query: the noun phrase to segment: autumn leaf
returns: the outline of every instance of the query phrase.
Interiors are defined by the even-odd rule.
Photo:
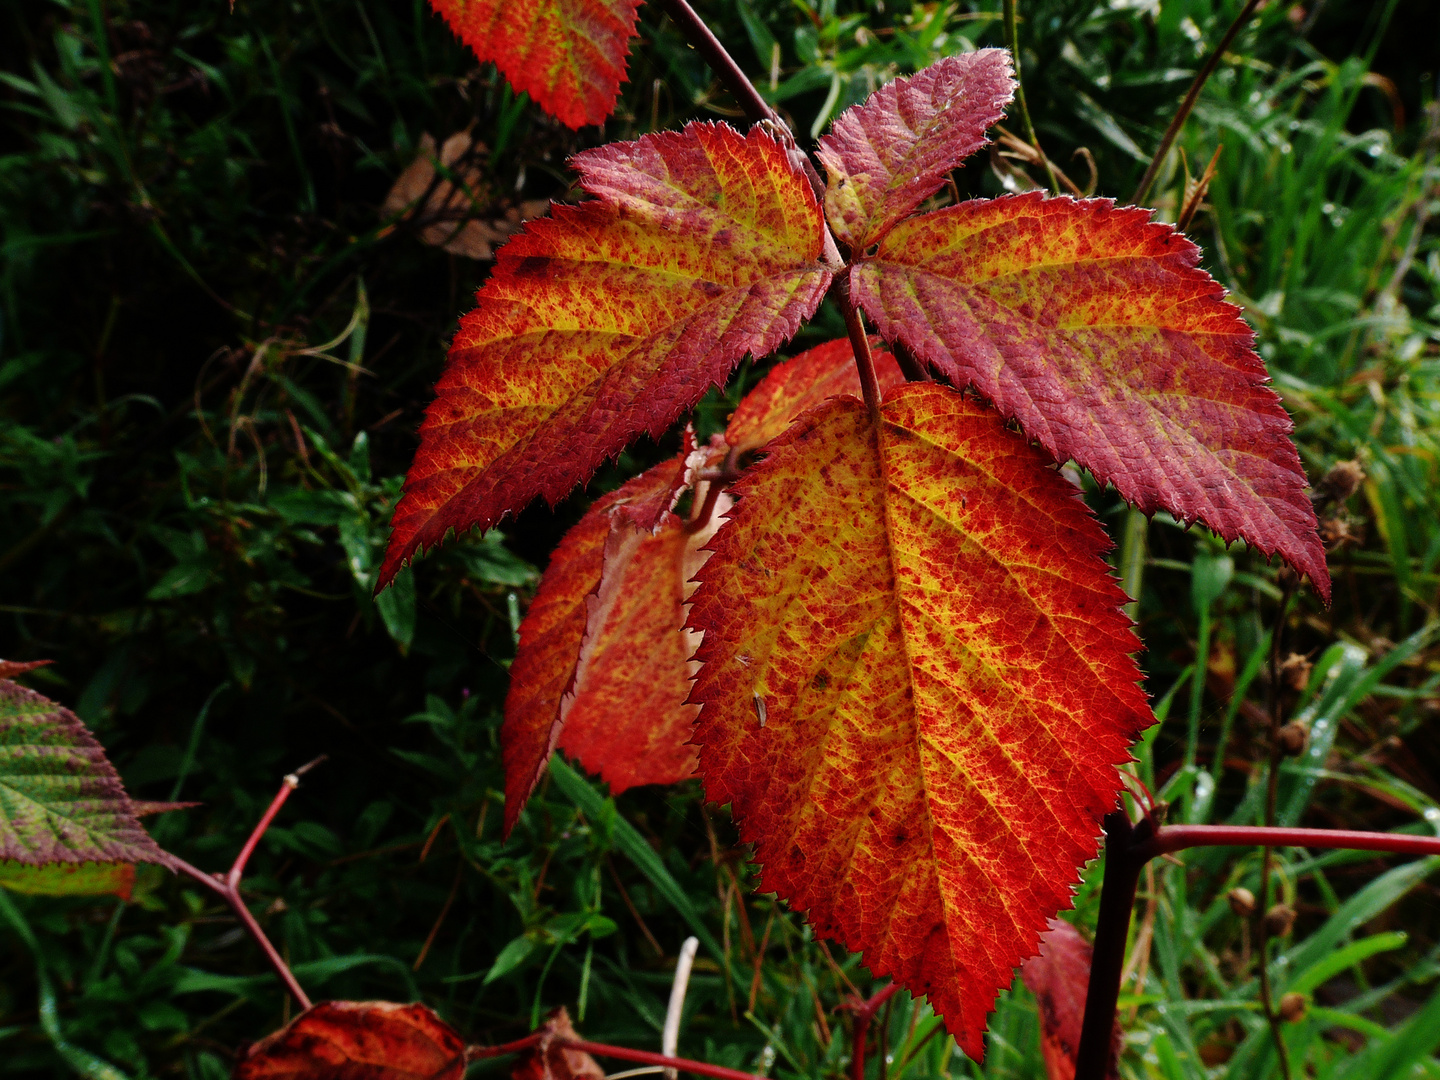
[[[1036,999],[1041,1021],[1041,1050],[1049,1080],[1074,1080],[1091,968],[1093,949],[1072,925],[1060,919],[1052,919],[1041,941],[1039,954],[1028,959],[1020,971],[1024,982]],[[1117,1020],[1112,1037],[1116,1052],[1106,1080],[1119,1080],[1118,1054],[1123,1038]]]
[[[452,134],[438,150],[432,135],[421,134],[417,155],[396,180],[381,206],[381,217],[386,220],[407,219],[415,221],[419,240],[455,255],[482,260],[493,258],[494,249],[519,230],[523,221],[544,215],[550,209],[548,200],[530,200],[514,206],[492,193],[474,159],[486,153],[485,147],[464,131]],[[445,170],[447,176],[437,177],[437,164]]]
[[[541,107],[574,130],[586,124],[600,124],[613,112],[619,89],[626,76],[626,58],[634,32],[640,0],[431,0],[432,6],[482,62],[493,61],[517,92],[528,92]]]
[[[1055,911],[1069,904],[1078,866],[1095,854],[1102,815],[1115,806],[1130,741],[1152,720],[1130,654],[1139,646],[1119,608],[1125,600],[1100,556],[1109,543],[1069,483],[996,416],[937,384],[912,384],[891,392],[875,425],[859,400],[838,397],[792,426],[737,486],[738,507],[718,533],[694,599],[691,624],[706,634],[691,700],[703,705],[696,732],[707,795],[732,805],[743,840],[755,844],[761,891],[777,891],[821,933],[863,953],[868,967],[927,997],[967,1054],[979,1059],[986,1014]]]
[[[1253,349],[1253,333],[1213,279],[1197,268],[1199,249],[1167,225],[1151,223],[1147,209],[1115,208],[1111,200],[1055,198],[1027,195],[969,202],[902,221],[880,240],[874,257],[859,261],[850,272],[853,295],[887,340],[900,342],[959,388],[972,383],[1006,418],[1013,418],[1059,462],[1072,458],[1147,514],[1163,508],[1184,522],[1201,521],[1228,542],[1241,537],[1266,555],[1277,552],[1304,573],[1327,602],[1331,586],[1289,419]]]
[[[819,142],[817,153],[827,172],[826,216],[836,236],[858,255],[942,186],[949,173],[987,142],[985,131],[1001,118],[1015,91],[1009,55],[1004,49],[990,48],[963,55],[943,58],[913,76],[895,80],[873,93],[865,102],[843,113]]]
[[[500,251],[494,272],[478,295],[478,306],[462,322],[421,431],[421,443],[394,516],[392,537],[380,577],[382,587],[418,549],[438,544],[450,530],[487,527],[541,495],[553,505],[641,433],[657,437],[712,386],[723,383],[746,352],[762,358],[780,346],[817,307],[833,275],[820,261],[823,224],[814,194],[780,145],[758,127],[745,136],[722,124],[695,123],[678,133],[664,133],[581,153],[574,159],[583,187],[597,198],[530,223]]]
[[[461,1080],[466,1070],[465,1044],[458,1034],[425,1005],[382,1002],[331,1001],[318,1003],[300,1014],[286,1026],[245,1050],[235,1068],[233,1080]]]
[[[742,401],[730,418],[725,435],[726,442],[738,452],[759,449],[779,435],[804,412],[842,394],[860,399],[861,389],[853,352],[847,337],[819,345],[773,368],[766,376]],[[881,390],[885,391],[906,382],[893,356],[887,352],[875,351],[874,361]]]
[[[512,1069],[511,1080],[602,1080],[604,1073],[596,1061],[586,1052],[558,1045],[557,1041],[578,1039],[566,1009],[561,1006],[549,1015],[541,1029],[542,1035],[537,1045],[523,1052]]]
[[[73,713],[35,692],[10,681],[0,681],[0,858],[30,864],[116,862],[164,862],[166,857],[138,822],[116,771],[105,757],[104,750]]]
[[[126,900],[130,900],[135,878],[135,866],[125,862],[54,863],[46,865],[33,865],[10,860],[0,860],[0,886],[14,892],[29,894],[55,896],[88,895],[114,895]]]

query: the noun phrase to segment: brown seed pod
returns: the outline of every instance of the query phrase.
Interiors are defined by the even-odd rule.
[[[1337,503],[1342,503],[1349,499],[1359,488],[1366,478],[1366,474],[1358,461],[1339,461],[1329,469],[1320,484],[1321,492]]]
[[[1296,992],[1290,992],[1283,995],[1278,1004],[1277,1012],[1281,1019],[1287,1022],[1296,1022],[1304,1017],[1307,1006],[1306,998],[1303,994]]]
[[[1280,674],[1282,683],[1294,691],[1303,691],[1308,684],[1313,667],[1309,659],[1300,654],[1291,652],[1282,662],[1280,666]]]
[[[1268,910],[1265,915],[1265,927],[1269,934],[1276,937],[1282,937],[1289,933],[1295,920],[1296,914],[1295,909],[1284,903],[1277,903]]]
[[[1243,887],[1236,887],[1229,891],[1227,898],[1230,907],[1236,916],[1243,918],[1247,918],[1253,914],[1256,908],[1256,898],[1251,891]]]
[[[1278,730],[1276,737],[1279,748],[1284,755],[1293,757],[1303,753],[1308,743],[1308,728],[1302,723],[1293,721],[1284,725]]]

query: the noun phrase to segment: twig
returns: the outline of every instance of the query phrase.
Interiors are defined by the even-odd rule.
[[[767,1080],[754,1074],[697,1061],[577,1039],[556,1039],[550,1045],[581,1051],[593,1055],[631,1061],[641,1064],[656,1065],[724,1080]]]
[[[1176,221],[1175,228],[1177,232],[1186,232],[1201,204],[1215,175],[1223,144],[1219,144],[1201,177],[1196,183],[1194,189],[1185,200],[1180,214]]]
[[[686,937],[680,949],[662,1033],[662,1051],[664,1055],[673,1058],[677,1055],[679,1028],[689,979],[699,943],[695,936]],[[675,1068],[665,1068],[666,1080],[676,1080],[678,1074]]]
[[[706,63],[735,98],[751,122],[767,121],[789,134],[788,127],[776,111],[770,106],[702,19],[685,0],[662,0],[662,6]]]
[[[288,965],[270,941],[250,911],[238,889],[245,866],[261,838],[288,797],[299,785],[299,778],[326,759],[321,756],[284,777],[279,790],[235,860],[226,876],[208,874],[177,856],[168,855],[166,865],[216,893],[234,913],[246,931],[260,948],[269,966],[302,1010],[310,1008],[311,1002]]]
[[[1146,198],[1163,161],[1192,110],[1202,88],[1217,66],[1220,60],[1259,4],[1259,0],[1248,0],[1244,8],[1232,23],[1219,44],[1210,54],[1193,81],[1175,116],[1163,135],[1157,150],[1131,199],[1132,203],[1139,204]]]
[[[865,1080],[866,1049],[869,1027],[876,1013],[901,987],[896,983],[891,983],[874,994],[865,1001],[851,1003],[842,1007],[851,1009],[854,1013],[854,1026],[852,1064],[852,1080]]]
[[[1045,169],[1052,193],[1059,195],[1061,189],[1052,164],[1039,145],[1027,105],[1022,75],[1016,20],[1016,0],[1004,0],[1004,18],[1006,42],[1011,53],[1016,87],[1016,98],[1027,138]]]

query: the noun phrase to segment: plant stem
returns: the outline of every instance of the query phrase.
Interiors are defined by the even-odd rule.
[[[752,122],[768,121],[788,133],[788,126],[763,97],[702,19],[686,0],[661,0],[661,5],[690,43],[702,56],[707,64],[736,99],[741,108]]]
[[[549,1045],[576,1050],[595,1055],[685,1071],[722,1080],[766,1080],[754,1074],[702,1062],[622,1047],[576,1039],[556,1039]]]
[[[848,286],[848,276],[836,277],[834,290],[842,310],[848,335],[856,362],[863,397],[872,422],[878,424],[880,420],[880,393],[877,374],[862,317],[851,298]]]
[[[1201,90],[1245,23],[1259,4],[1259,0],[1249,0],[1233,22],[1218,45],[1210,54],[1193,81],[1175,116],[1166,130],[1156,151],[1131,200],[1135,204],[1141,203],[1147,196],[1162,163],[1193,108]]]
[[[270,967],[302,1010],[310,1008],[311,1002],[288,965],[265,934],[240,894],[239,887],[245,866],[259,841],[288,797],[299,785],[299,778],[324,760],[322,756],[285,776],[276,795],[256,826],[224,879],[217,874],[208,874],[177,856],[167,854],[167,865],[173,870],[186,876],[214,892],[225,902],[260,949]]]
[[[1141,870],[1148,859],[1137,856],[1136,838],[1148,839],[1151,828],[1148,819],[1133,827],[1123,808],[1107,815],[1104,822],[1106,838],[1105,864],[1097,926],[1080,1040],[1076,1060],[1075,1080],[1103,1080],[1110,1075],[1114,1049],[1113,1030],[1130,919]]]
[[[1016,0],[1004,0],[1003,8],[1006,43],[1011,53],[1020,115],[1028,141],[1039,157],[1046,171],[1051,192],[1057,195],[1062,192],[1052,164],[1040,146],[1031,119],[1026,100],[1023,81],[1016,20]]]
[[[1133,857],[1144,860],[1194,847],[1231,846],[1259,846],[1359,850],[1408,855],[1440,856],[1440,837],[1351,830],[1250,826],[1210,825],[1175,825],[1160,827],[1153,836],[1134,845]]]
[[[869,1027],[876,1013],[901,987],[896,983],[891,983],[874,994],[866,1001],[853,1005],[854,1021],[852,1064],[852,1080],[865,1080],[866,1051]]]

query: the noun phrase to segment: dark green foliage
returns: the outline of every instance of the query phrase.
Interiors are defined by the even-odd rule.
[[[425,999],[474,1040],[512,1039],[561,1002],[586,1036],[655,1050],[674,957],[684,935],[704,930],[681,1052],[777,1075],[840,1076],[850,1051],[840,1001],[869,979],[853,959],[828,955],[768,899],[753,897],[724,813],[701,808],[696,787],[636,791],[615,806],[561,766],[503,845],[496,736],[516,624],[552,545],[585,506],[583,497],[444,547],[375,602],[370,596],[388,519],[448,337],[487,267],[419,243],[415,222],[383,220],[378,207],[427,131],[439,141],[468,126],[485,145],[476,215],[496,219],[521,199],[568,197],[573,150],[697,116],[734,115],[694,53],[649,6],[616,118],[575,136],[547,120],[472,60],[422,2],[242,0],[235,11],[159,0],[65,0],[0,8],[0,656],[57,660],[24,678],[91,726],[137,799],[200,799],[202,807],[146,820],[155,839],[208,871],[227,866],[287,770],[325,752],[266,837],[246,878],[250,905],[315,997]],[[1283,709],[1312,723],[1310,747],[1282,780],[1282,807],[1312,824],[1429,828],[1440,796],[1435,618],[1440,522],[1440,288],[1433,43],[1424,58],[1426,2],[1329,2],[1305,37],[1287,4],[1267,4],[1208,87],[1180,142],[1193,174],[1225,143],[1209,204],[1191,230],[1257,329],[1317,482],[1339,460],[1359,459],[1369,480],[1353,493],[1331,486],[1320,509],[1337,543],[1335,610],[1299,599],[1282,645],[1315,663],[1312,677],[1273,687]],[[217,902],[159,868],[141,867],[134,902],[0,894],[0,1076],[101,1075],[223,1077],[235,1047],[279,1025],[283,998],[252,945]],[[1139,749],[1141,775],[1188,820],[1256,820],[1269,683],[1265,663],[1280,590],[1274,567],[1162,520],[1131,532],[1112,493],[1090,491],[1146,580],[1140,611],[1152,684],[1167,720]],[[1122,5],[1022,0],[1020,29],[1027,93],[1042,145],[1083,189],[1092,152],[1100,194],[1127,199],[1198,61],[1241,4],[1209,0]],[[1301,914],[1291,940],[1295,988],[1361,995],[1293,1026],[1296,1054],[1346,1077],[1427,1053],[1440,927],[1423,892],[1428,866],[1292,852],[1284,889]],[[699,7],[804,139],[885,76],[1000,37],[998,0],[949,4],[719,0]],[[1154,950],[1132,1032],[1153,1076],[1199,1077],[1198,1058],[1234,1052],[1233,1077],[1273,1076],[1226,890],[1257,881],[1258,854],[1213,851],[1156,870]],[[875,1027],[914,1075],[982,1073],[953,1055],[934,1018],[899,995]],[[1037,1076],[1037,1033],[1028,995],[1016,989],[995,1014],[986,1076]],[[997,194],[1021,163],[1000,156],[955,174],[958,194]],[[1151,195],[1166,220],[1178,214],[1184,176],[1176,154]],[[668,449],[644,447],[592,485],[592,495]],[[716,394],[696,415],[702,436],[722,424],[728,400]],[[1371,1039],[1361,1056],[1324,1033],[1338,1026]],[[1397,115],[1372,69],[1391,76],[1407,122]],[[844,330],[821,316],[807,345]],[[1421,1022],[1377,1035],[1415,1005]],[[1366,924],[1412,936],[1352,937]],[[1209,999],[1193,1013],[1153,1004]]]

